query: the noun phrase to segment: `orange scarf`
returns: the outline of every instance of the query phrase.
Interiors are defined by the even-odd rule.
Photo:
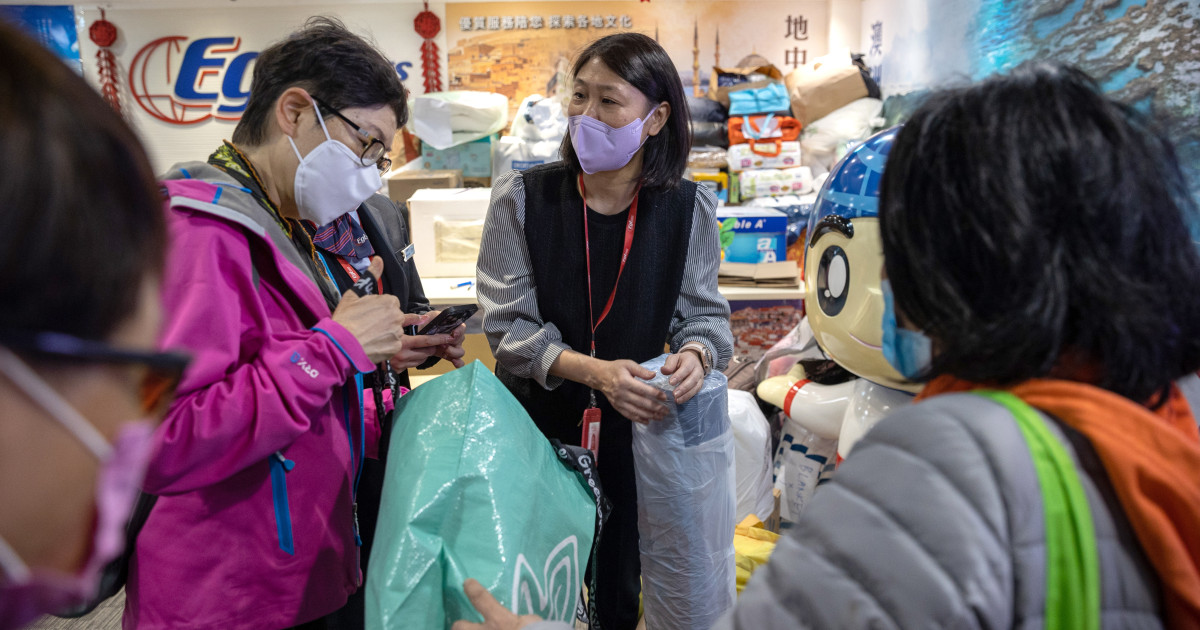
[[[1168,401],[1156,412],[1109,391],[1078,382],[1064,380],[1032,379],[1007,389],[1030,405],[1054,416],[1088,438],[1103,463],[1118,498],[1142,546],[1162,582],[1167,627],[1185,630],[1200,630],[1200,436],[1194,416],[1178,388],[1172,386]],[[984,386],[943,375],[926,384],[917,401],[944,393],[966,391]]]

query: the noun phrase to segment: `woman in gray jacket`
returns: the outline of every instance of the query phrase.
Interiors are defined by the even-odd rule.
[[[919,109],[898,134],[883,178],[880,215],[885,263],[884,351],[897,369],[927,384],[917,403],[887,418],[862,439],[747,587],[721,628],[1030,628],[1058,625],[1112,628],[1200,628],[1200,439],[1187,392],[1195,391],[1200,360],[1200,260],[1195,239],[1200,222],[1169,143],[1133,111],[1106,98],[1095,82],[1076,69],[1040,62],[969,87],[936,94]],[[495,613],[489,628],[517,627],[524,622]],[[1032,456],[1026,429],[1049,436]],[[1059,448],[1057,477],[1041,465]],[[1002,391],[1003,404],[970,390]],[[1061,501],[1050,492],[1069,487]]]

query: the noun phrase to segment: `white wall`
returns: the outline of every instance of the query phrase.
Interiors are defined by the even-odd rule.
[[[866,52],[863,46],[862,31],[862,7],[864,0],[830,0],[829,13],[830,18],[829,33],[829,47],[830,51],[842,48],[847,48],[852,52]]]

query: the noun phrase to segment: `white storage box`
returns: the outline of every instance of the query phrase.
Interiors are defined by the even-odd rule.
[[[423,277],[474,277],[483,228],[491,193],[491,188],[419,189],[409,200],[412,237],[415,248],[414,256],[418,273]]]

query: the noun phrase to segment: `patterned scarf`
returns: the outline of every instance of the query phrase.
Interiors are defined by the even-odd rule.
[[[327,252],[349,259],[352,264],[358,260],[369,259],[375,252],[365,233],[357,221],[349,214],[340,216],[332,223],[316,228],[313,238],[315,246]]]

